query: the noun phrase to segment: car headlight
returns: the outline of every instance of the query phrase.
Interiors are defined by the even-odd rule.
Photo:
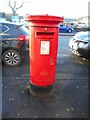
[[[84,45],[84,43],[80,43],[79,46],[79,48],[82,48]]]

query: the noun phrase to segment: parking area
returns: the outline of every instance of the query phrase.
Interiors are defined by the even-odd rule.
[[[29,82],[29,59],[25,60],[27,61],[21,65],[17,67],[10,67],[3,65],[2,68],[2,117],[5,118],[88,118],[88,80],[90,76],[89,75],[89,70],[90,64],[85,60],[77,56],[73,55],[68,45],[69,39],[73,36],[59,36],[58,48],[57,65],[56,82],[54,91],[52,95],[44,99],[37,98],[26,92],[25,88]]]

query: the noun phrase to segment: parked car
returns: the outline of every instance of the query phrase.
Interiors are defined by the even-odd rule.
[[[59,28],[59,32],[62,32],[60,33],[65,32],[66,33],[67,32],[71,33],[73,30],[74,29],[68,26],[64,25],[61,24]]]
[[[78,25],[75,30],[80,31],[90,31],[90,26],[88,25],[80,25],[82,26]]]
[[[71,39],[70,38],[69,45],[70,47],[72,52],[77,55],[80,56],[84,57],[85,58],[90,60],[90,32],[88,31],[84,31],[86,32],[83,31],[81,32],[76,33]]]
[[[0,53],[0,58],[3,62],[5,65],[12,66],[16,66],[20,64],[22,64],[20,63],[24,60],[26,53],[27,55],[28,49],[28,43],[29,37],[29,33],[27,28],[21,24],[18,24],[10,22],[4,22],[6,21],[2,22],[1,20],[0,25],[0,50],[2,50],[2,52],[0,52],[1,54]]]

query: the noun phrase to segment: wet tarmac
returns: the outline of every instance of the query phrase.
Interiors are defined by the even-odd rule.
[[[88,118],[88,93],[89,93],[88,89],[89,69],[90,66],[88,62],[72,54],[68,45],[68,42],[71,36],[59,36],[59,45],[58,50],[57,67],[56,80],[55,84],[53,94],[45,98],[38,98],[27,92],[26,87],[28,86],[29,82],[29,60],[21,65],[17,67],[10,67],[3,65],[2,68],[2,85],[1,83],[2,91],[2,117],[5,118]]]

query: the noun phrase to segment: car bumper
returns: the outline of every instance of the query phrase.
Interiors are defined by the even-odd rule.
[[[78,49],[78,43],[73,42],[73,41],[74,40],[70,39],[69,44],[70,48],[76,50]]]
[[[82,57],[87,58],[89,58],[90,56],[88,49],[78,48],[78,50],[77,50],[79,54],[83,55],[82,56]]]
[[[70,39],[69,44],[70,47],[72,52],[76,55],[81,56],[81,55],[78,51],[78,46],[79,48],[78,43],[73,42],[73,39]]]

